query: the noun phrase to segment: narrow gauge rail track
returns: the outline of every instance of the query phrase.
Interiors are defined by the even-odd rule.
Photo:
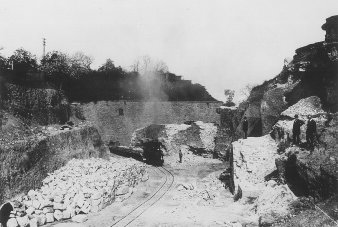
[[[129,225],[146,211],[150,208],[157,202],[169,191],[172,186],[174,182],[174,176],[170,171],[163,167],[154,167],[154,170],[158,170],[163,174],[165,175],[165,179],[163,184],[155,191],[155,193],[146,200],[141,203],[132,210],[127,214],[112,224],[111,226],[127,226]]]

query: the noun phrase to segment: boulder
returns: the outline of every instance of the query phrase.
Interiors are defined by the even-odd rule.
[[[58,221],[62,220],[63,218],[63,212],[59,210],[55,210],[54,214],[54,218]]]
[[[63,211],[62,212],[62,219],[70,219],[71,217],[71,211],[69,210],[65,210]]]
[[[35,211],[36,210],[32,207],[28,207],[28,209],[26,211],[27,214],[30,215],[34,213]]]
[[[32,227],[38,227],[38,223],[37,218],[33,218],[29,220],[29,226]]]
[[[35,209],[39,209],[41,205],[41,203],[37,200],[33,200],[32,205]]]
[[[287,185],[286,185],[267,184],[263,191],[255,202],[255,206],[257,207],[257,211],[256,211],[258,215],[273,215],[275,219],[280,218],[285,216],[291,212],[291,209],[290,204],[295,201],[296,201],[297,198]]]
[[[250,137],[247,139],[241,139],[233,143],[233,176],[235,188],[235,195],[238,189],[238,185],[242,190],[242,194],[246,197],[251,196],[256,197],[264,190],[265,186],[265,177],[269,175],[276,170],[275,159],[279,156],[277,152],[277,145],[270,135],[267,135],[262,137]]]
[[[65,210],[66,208],[64,204],[62,203],[58,203],[54,202],[53,204],[53,208],[56,210]]]
[[[20,227],[25,227],[29,226],[29,220],[28,216],[24,216],[22,217],[18,217],[16,218],[18,223]]]
[[[43,212],[44,214],[49,213],[53,213],[54,212],[54,208],[52,207],[45,207],[44,209],[43,207]]]
[[[7,227],[19,227],[19,225],[16,218],[10,218],[7,222]]]
[[[310,115],[313,117],[319,116],[325,114],[324,110],[323,112],[321,101],[320,98],[315,96],[310,96],[312,97],[305,98],[300,100],[295,104],[291,106],[280,114],[283,117],[288,117],[289,119],[293,119],[296,113],[297,114],[298,114],[300,119],[306,119],[306,116]]]
[[[74,222],[81,223],[85,222],[87,219],[87,215],[83,214],[79,214],[73,217],[72,218],[73,223]]]
[[[45,214],[46,218],[46,222],[48,223],[50,223],[54,222],[54,213],[47,213]]]
[[[128,193],[129,193],[130,189],[129,186],[125,185],[120,187],[119,187],[115,193],[116,196],[124,195]]]
[[[46,216],[44,214],[40,214],[36,216],[38,226],[41,226],[45,224],[46,222]]]

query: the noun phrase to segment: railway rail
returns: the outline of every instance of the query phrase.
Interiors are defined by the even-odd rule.
[[[174,175],[168,170],[164,167],[154,167],[153,170],[158,173],[157,170],[166,177],[164,181],[152,195],[146,200],[141,203],[132,210],[127,214],[112,224],[111,226],[128,226],[145,212],[150,208],[157,202],[169,191],[172,186],[174,182]]]

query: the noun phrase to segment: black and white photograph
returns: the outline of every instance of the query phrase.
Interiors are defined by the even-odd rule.
[[[338,0],[140,0],[0,0],[0,227],[274,227],[338,227]]]

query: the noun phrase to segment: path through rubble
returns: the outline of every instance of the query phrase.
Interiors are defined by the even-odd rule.
[[[89,215],[87,221],[81,224],[65,223],[54,225],[58,227],[71,226],[98,226],[102,227],[107,226],[230,226],[242,226],[238,223],[254,223],[257,218],[249,215],[250,202],[245,201],[238,203],[233,202],[233,196],[218,178],[219,174],[227,167],[226,164],[216,159],[204,158],[199,156],[187,155],[181,164],[177,162],[178,157],[166,157],[164,168],[173,174],[173,178],[163,170],[148,165],[149,178],[148,181],[142,182],[137,186],[130,197],[122,202],[117,201],[98,213]],[[132,211],[136,208],[136,213]]]

